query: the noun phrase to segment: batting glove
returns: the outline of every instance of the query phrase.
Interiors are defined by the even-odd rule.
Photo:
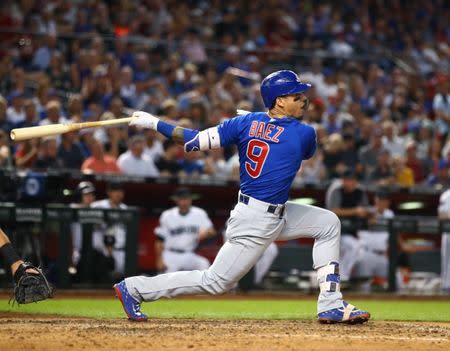
[[[141,128],[145,128],[150,129],[157,130],[157,125],[159,121],[159,118],[149,113],[142,111],[136,111],[132,114],[132,118],[133,118],[129,124],[129,126],[135,126]]]

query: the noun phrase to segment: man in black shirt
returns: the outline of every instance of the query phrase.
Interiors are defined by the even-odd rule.
[[[155,162],[156,166],[160,172],[160,175],[165,176],[177,176],[183,173],[181,165],[177,159],[177,157],[179,150],[179,146],[175,144],[173,140],[166,139],[163,143],[164,152]]]
[[[350,279],[351,273],[359,258],[360,243],[356,235],[357,230],[366,222],[367,218],[370,214],[369,209],[369,204],[366,192],[361,187],[358,183],[355,173],[351,170],[347,170],[342,175],[341,179],[335,181],[328,189],[326,195],[326,207],[336,214],[341,220],[342,227],[341,250],[340,273],[342,282]]]
[[[40,170],[57,169],[62,168],[62,160],[58,158],[57,153],[57,143],[56,138],[52,137],[47,138],[42,140],[39,149],[39,155],[33,164],[33,168]]]
[[[82,153],[81,148],[76,140],[77,132],[70,132],[62,135],[61,143],[58,148],[57,156],[62,162],[63,168],[74,169],[79,170],[85,158]]]

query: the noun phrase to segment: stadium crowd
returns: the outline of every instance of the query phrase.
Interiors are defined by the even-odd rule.
[[[136,0],[106,1],[30,0],[24,1],[2,0],[0,9],[0,166],[42,169],[68,168],[89,172],[106,172],[156,176],[200,177],[206,175],[221,177],[238,177],[237,155],[233,149],[185,154],[172,141],[160,139],[153,131],[136,131],[127,126],[70,133],[59,137],[12,144],[7,140],[11,128],[75,121],[104,120],[128,116],[132,110],[142,110],[162,116],[186,127],[201,129],[218,124],[222,120],[236,115],[236,109],[263,110],[259,89],[260,77],[279,68],[293,69],[313,85],[310,96],[311,103],[305,121],[315,125],[320,148],[312,159],[304,163],[298,175],[299,182],[317,184],[337,177],[348,169],[356,171],[359,180],[404,187],[420,184],[446,188],[450,181],[450,6],[445,0],[425,1],[292,1],[288,0],[256,1],[190,1]]]

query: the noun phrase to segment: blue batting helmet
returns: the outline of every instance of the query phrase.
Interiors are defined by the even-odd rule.
[[[261,84],[260,88],[262,97],[266,108],[272,108],[277,97],[282,96],[306,92],[310,87],[311,89],[311,84],[301,82],[297,74],[290,70],[281,70],[272,73],[265,77]]]

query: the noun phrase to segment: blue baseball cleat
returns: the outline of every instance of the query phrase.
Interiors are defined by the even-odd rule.
[[[369,312],[357,309],[356,307],[344,301],[343,302],[343,307],[339,308],[332,309],[318,314],[318,320],[320,323],[327,324],[343,323],[350,324],[361,324],[368,321],[370,318],[370,314]]]
[[[117,297],[121,302],[124,310],[130,320],[135,321],[147,321],[148,319],[147,315],[143,314],[140,310],[140,303],[134,298],[130,295],[128,291],[124,280],[121,281],[113,286]]]

